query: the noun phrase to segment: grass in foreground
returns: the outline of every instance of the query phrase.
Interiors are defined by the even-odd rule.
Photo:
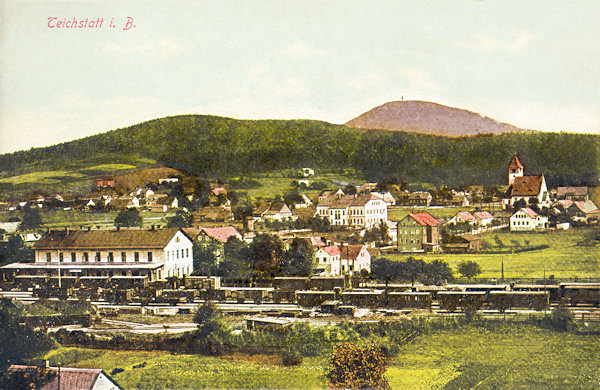
[[[600,379],[600,344],[596,335],[578,335],[541,329],[532,325],[497,322],[475,323],[457,329],[440,331],[420,336],[401,350],[385,374],[392,389],[526,388],[545,389],[596,389]],[[178,355],[157,351],[115,351],[74,348],[60,348],[44,356],[53,364],[60,361],[63,366],[100,367],[110,374],[116,368],[123,369],[112,376],[125,388],[161,389],[166,388],[234,388],[241,389],[272,388],[293,389],[326,388],[327,384],[324,376],[327,365],[326,358],[305,358],[301,366],[289,368],[280,366],[277,356],[261,355],[239,355],[220,357],[211,357],[192,355]]]

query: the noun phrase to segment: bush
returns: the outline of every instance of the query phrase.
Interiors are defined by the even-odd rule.
[[[282,357],[282,364],[287,367],[296,366],[300,365],[302,363],[303,359],[300,355],[292,353],[283,353],[281,357]]]
[[[126,371],[122,368],[117,367],[110,371],[110,375],[113,376],[117,374]]]
[[[348,343],[344,343],[336,347],[330,362],[330,367],[327,377],[329,381],[329,386],[333,388],[356,389],[390,389],[387,379],[383,375],[387,367],[391,361],[391,357],[387,348],[379,346],[357,347]]]
[[[575,328],[576,326],[573,313],[565,306],[561,304],[559,306],[552,310],[551,317],[551,322],[554,329],[558,331],[569,331]]]

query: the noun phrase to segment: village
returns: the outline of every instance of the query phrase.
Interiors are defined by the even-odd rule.
[[[57,194],[41,194],[2,203],[5,222],[1,222],[4,262],[0,269],[0,295],[6,304],[47,310],[65,302],[67,306],[54,315],[30,314],[19,319],[23,325],[49,331],[64,344],[81,345],[92,336],[94,345],[110,348],[113,339],[124,333],[139,337],[163,334],[175,336],[200,329],[194,320],[205,311],[218,310],[236,330],[286,335],[294,324],[309,324],[312,328],[353,319],[359,323],[397,318],[410,318],[427,313],[444,316],[475,311],[487,317],[541,313],[566,302],[580,321],[599,321],[600,287],[596,279],[555,278],[549,273],[527,279],[504,276],[504,256],[496,277],[476,279],[485,263],[476,256],[500,250],[489,246],[490,236],[500,243],[499,234],[522,237],[524,244],[501,253],[527,252],[552,247],[527,244],[539,234],[560,234],[579,229],[585,232],[597,226],[600,215],[587,187],[548,188],[543,174],[526,175],[524,165],[515,153],[506,167],[507,186],[492,188],[473,186],[469,188],[409,191],[405,183],[364,183],[356,186],[340,180],[338,188],[310,189],[315,170],[308,168],[296,169],[291,191],[283,196],[241,200],[230,185],[172,174],[126,192],[114,177],[97,178],[88,192],[69,199]],[[44,230],[41,217],[57,211],[93,215],[96,220],[61,221]],[[462,256],[469,260],[451,264],[432,256]],[[117,386],[106,372],[102,380]],[[172,343],[151,348],[171,348],[180,341]]]

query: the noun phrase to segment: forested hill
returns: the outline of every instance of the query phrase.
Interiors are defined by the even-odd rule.
[[[97,135],[49,147],[33,149],[0,156],[0,175],[5,176],[33,168],[56,169],[72,160],[111,162],[114,156],[132,156],[152,159],[164,165],[212,177],[222,177],[276,169],[308,166],[318,169],[352,167],[363,172],[369,180],[393,177],[410,181],[451,184],[505,184],[507,165],[513,153],[517,152],[528,173],[544,173],[551,185],[563,185],[590,184],[598,182],[600,139],[598,135],[538,132],[451,138],[397,132],[361,130],[319,121],[303,120],[240,120],[210,116],[186,115],[158,119]]]

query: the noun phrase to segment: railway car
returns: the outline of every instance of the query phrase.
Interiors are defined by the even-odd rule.
[[[189,276],[185,275],[183,279],[183,283],[187,289],[219,289],[221,286],[221,281],[220,277],[214,276]]]
[[[167,290],[162,290],[159,295],[161,297],[166,298],[164,299],[178,300],[178,302],[184,302],[193,303],[197,295],[197,290],[193,289],[169,289]]]
[[[89,289],[100,288],[110,288],[110,278],[107,276],[83,276],[79,278],[79,287]]]
[[[549,291],[531,292],[499,291],[491,291],[488,296],[488,300],[487,301],[490,308],[498,310],[502,312],[511,308],[521,308],[537,310],[546,310],[549,306]]]
[[[337,276],[333,277],[311,277],[308,281],[308,289],[321,290],[319,291],[333,290],[337,287],[344,289],[346,286],[346,277],[342,276]]]
[[[335,291],[315,291],[312,290],[308,291],[296,291],[296,301],[299,306],[306,307],[314,307],[319,306],[326,301],[335,300],[336,295]]]
[[[308,284],[308,278],[304,277],[275,277],[273,280],[273,286],[276,290],[281,291],[300,291],[309,289]]]
[[[437,299],[439,303],[440,309],[452,312],[456,311],[460,307],[462,310],[471,309],[476,311],[482,308],[485,303],[486,297],[486,292],[480,291],[440,291],[437,295]]]
[[[388,292],[386,298],[386,307],[398,309],[431,309],[432,298],[431,293],[427,292]]]
[[[34,287],[45,286],[48,278],[46,275],[16,275],[14,278],[14,286],[23,291],[28,291],[29,289]]]
[[[78,286],[79,281],[79,277],[75,276],[61,276],[59,281],[59,276],[51,276],[46,280],[45,286],[49,288],[58,288],[59,285],[63,288],[67,287],[74,288]]]
[[[341,299],[344,305],[349,305],[357,307],[374,308],[380,307],[384,306],[384,298],[385,300],[384,290],[370,290],[368,291],[349,291],[341,293]]]
[[[149,281],[147,276],[114,276],[110,278],[110,284],[112,288],[119,289],[136,289],[145,288],[149,286]]]
[[[561,296],[569,305],[587,304],[596,306],[600,305],[600,283],[560,283]]]
[[[561,293],[559,285],[551,285],[529,284],[517,284],[512,286],[511,291],[523,291],[527,292],[538,291],[548,291],[549,295],[550,302],[558,302],[560,299]]]
[[[287,291],[273,290],[271,293],[271,301],[278,304],[283,302],[290,303],[295,303],[295,291]]]

